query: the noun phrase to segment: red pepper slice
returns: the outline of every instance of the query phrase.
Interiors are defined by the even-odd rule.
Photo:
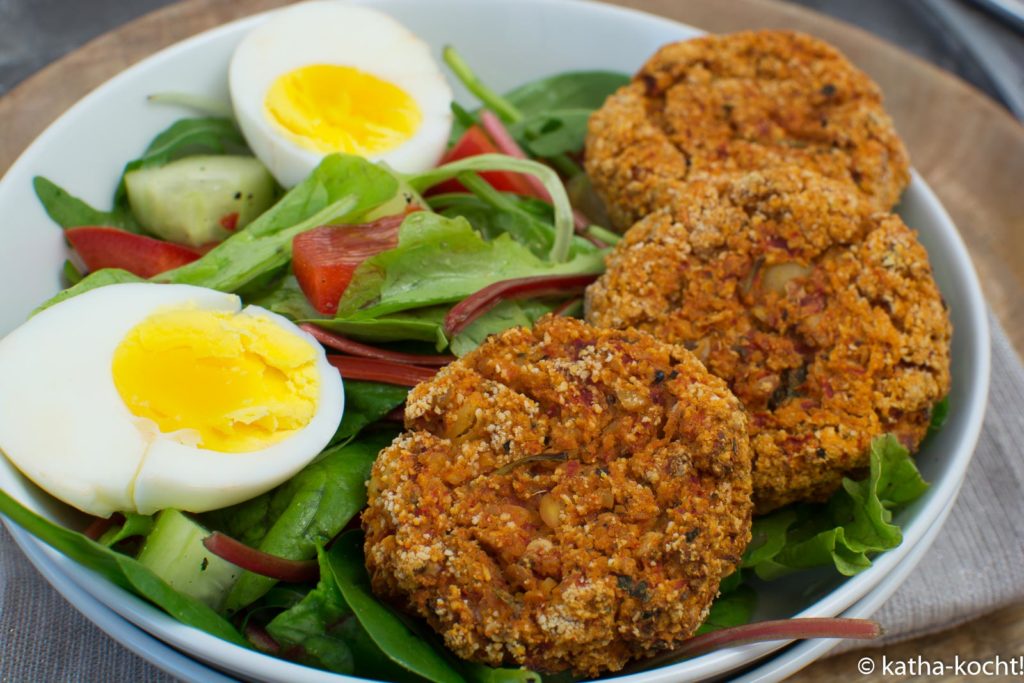
[[[239,217],[239,212],[231,212],[221,217],[219,224],[225,229],[232,232],[236,230]]]
[[[443,366],[455,360],[455,356],[447,355],[433,355],[404,353],[381,349],[355,341],[336,333],[329,331],[310,323],[303,323],[298,326],[309,333],[324,346],[350,355],[392,361],[405,364],[432,366]]]
[[[166,271],[182,266],[199,258],[199,251],[185,246],[124,231],[116,228],[97,226],[83,226],[67,229],[64,234],[90,272],[104,268],[118,268],[126,270],[142,278],[149,278]]]
[[[324,315],[334,315],[337,311],[338,302],[351,281],[354,272],[363,261],[383,251],[396,248],[399,228],[407,213],[382,218],[367,224],[352,226],[321,226],[297,235],[293,240],[293,270],[301,288],[315,309]]]
[[[442,165],[468,157],[501,152],[480,126],[470,127],[446,153],[438,164]],[[483,171],[479,175],[497,190],[528,196],[538,196],[524,175],[506,171]],[[468,192],[466,188],[456,180],[452,179],[435,185],[425,194],[432,195],[451,192]]]
[[[339,370],[344,379],[372,381],[401,386],[413,387],[422,382],[433,378],[437,371],[436,369],[404,364],[385,360],[353,357],[333,354],[327,356],[328,362]]]
[[[296,583],[315,581],[319,576],[319,568],[316,560],[301,561],[283,558],[252,548],[225,534],[215,531],[203,540],[203,545],[213,554],[245,570],[281,581]]]
[[[562,275],[540,276],[512,279],[497,282],[476,292],[457,304],[450,310],[445,319],[444,328],[449,337],[462,331],[474,320],[504,300],[537,297],[548,295],[567,295],[580,292],[597,279],[598,275]]]

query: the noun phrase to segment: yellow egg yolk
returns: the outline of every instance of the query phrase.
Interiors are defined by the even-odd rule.
[[[303,147],[326,153],[338,152],[369,156],[393,149],[411,138],[422,123],[422,114],[415,100],[398,86],[355,68],[346,66],[319,64],[301,67],[279,76],[268,90],[265,103],[269,118],[293,141]]]
[[[130,330],[114,352],[112,368],[115,387],[133,415],[154,421],[163,433],[182,432],[184,437],[195,439],[202,448],[224,452],[240,452],[257,450],[277,442],[309,424],[316,411],[319,388],[315,349],[307,340],[282,328],[269,318],[235,313],[189,309],[176,309],[155,313]]]

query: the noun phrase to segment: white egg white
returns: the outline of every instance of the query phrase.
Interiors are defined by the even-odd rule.
[[[418,172],[434,166],[446,148],[452,120],[450,106],[452,91],[432,55],[428,45],[389,16],[373,9],[348,4],[339,0],[313,0],[270,13],[264,22],[247,35],[235,50],[228,70],[232,102],[239,125],[251,149],[284,187],[291,187],[302,181],[326,154],[304,148],[286,137],[265,114],[265,98],[270,87],[279,76],[306,65],[327,64],[353,67],[396,85],[415,100],[423,115],[422,123],[412,138],[392,150],[370,157],[375,161],[383,161],[400,172]]]
[[[316,349],[320,388],[317,410],[309,424],[286,439],[258,451],[235,453],[216,452],[188,445],[188,436],[161,433],[152,422],[134,416],[119,395],[111,371],[114,352],[127,333],[151,314],[166,308],[190,306],[203,310],[238,312],[242,304],[237,296],[192,286],[136,283],[107,286],[87,292],[42,311],[0,341],[0,450],[26,476],[55,497],[89,514],[105,517],[118,510],[147,514],[170,507],[198,513],[247,500],[287,480],[318,455],[333,435],[343,412],[344,397],[340,376],[327,362],[323,350],[311,337],[284,318],[257,307],[246,307],[244,314],[263,316],[306,340]]]

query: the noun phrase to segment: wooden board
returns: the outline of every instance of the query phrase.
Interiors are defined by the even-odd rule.
[[[861,30],[798,7],[768,0],[617,0],[619,4],[666,16],[712,31],[730,31],[748,28],[798,28],[830,41],[879,82],[886,95],[886,104],[910,150],[913,163],[937,192],[965,239],[988,298],[1019,352],[1024,348],[1024,239],[1024,128],[999,106],[954,77]],[[215,25],[287,3],[280,0],[186,0],[141,18],[100,37],[37,73],[0,100],[0,172],[5,171],[30,141],[75,101],[119,71],[160,49]],[[884,652],[892,661],[921,655],[926,659],[946,659],[952,652],[976,659],[1024,654],[1024,607],[1012,606],[988,617],[943,634],[870,651],[877,662]],[[862,654],[852,653],[816,663],[799,674],[794,680],[845,680],[882,681],[883,675],[861,676],[855,667]]]

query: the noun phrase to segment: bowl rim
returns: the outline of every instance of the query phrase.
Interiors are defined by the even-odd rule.
[[[930,499],[905,526],[903,544],[876,557],[871,568],[846,580],[795,616],[835,616],[863,598],[902,562],[942,513],[943,505],[955,498],[980,433],[988,391],[990,367],[990,337],[985,304],[975,269],[962,239],[937,197],[915,170],[906,193],[916,193],[934,217],[934,233],[949,256],[966,298],[965,315],[971,319],[966,331],[979,351],[968,403],[957,407],[966,427],[957,434],[950,465]],[[365,679],[317,670],[227,643],[209,634],[181,624],[157,608],[56,552],[33,537],[32,541],[53,561],[59,574],[144,631],[202,661],[262,679],[271,673],[281,680],[361,681]],[[48,139],[74,123],[78,111],[105,97],[134,75],[227,34],[246,31],[278,8],[219,25],[160,50],[125,69],[90,92],[57,118],[21,153],[0,180],[0,188],[21,170],[36,150],[46,146]],[[781,643],[761,643],[717,652],[645,672],[601,679],[626,683],[667,683],[683,676],[690,678],[718,675],[747,664],[785,646]],[[582,0],[516,0],[517,5],[561,5],[629,20],[657,21],[673,28],[701,33],[700,28],[638,10]],[[493,7],[514,0],[491,0]],[[448,0],[474,6],[473,0]],[[355,0],[361,4],[377,4],[372,0]]]

